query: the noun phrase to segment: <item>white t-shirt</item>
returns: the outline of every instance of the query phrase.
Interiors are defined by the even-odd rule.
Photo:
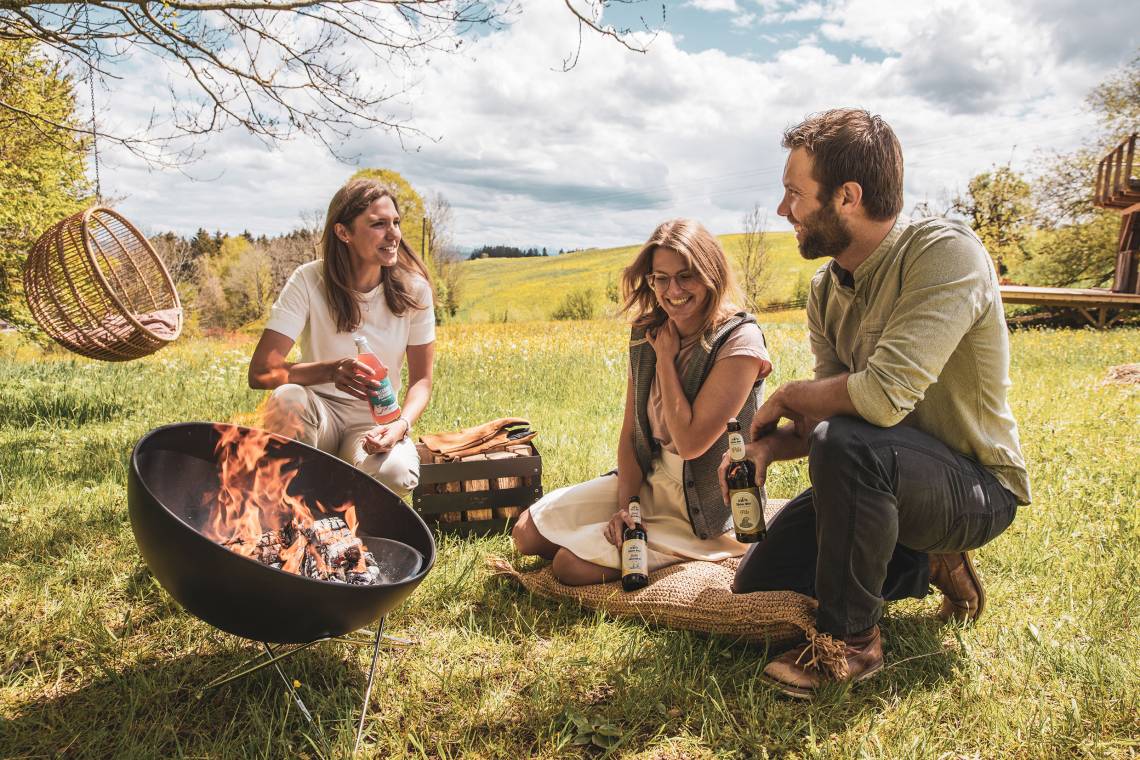
[[[435,323],[430,287],[427,281],[418,275],[413,276],[412,287],[415,298],[427,307],[423,309],[409,308],[401,318],[392,313],[383,294],[382,285],[364,294],[361,303],[362,323],[355,332],[338,332],[335,319],[326,300],[321,260],[316,260],[302,265],[293,272],[274,304],[266,328],[287,336],[300,344],[301,362],[323,361],[357,355],[353,335],[363,335],[382,363],[388,368],[393,391],[400,392],[401,371],[407,346],[429,344],[435,340]],[[349,399],[354,398],[336,389],[332,383],[311,386],[312,390],[322,395]]]

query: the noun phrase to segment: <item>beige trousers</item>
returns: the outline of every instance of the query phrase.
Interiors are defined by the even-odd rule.
[[[264,424],[266,429],[302,442],[334,455],[359,469],[380,482],[402,497],[411,492],[419,482],[419,458],[413,441],[407,436],[388,453],[368,455],[363,448],[364,436],[378,426],[372,418],[367,403],[356,399],[342,399],[320,395],[301,385],[285,384],[273,390],[267,403]]]

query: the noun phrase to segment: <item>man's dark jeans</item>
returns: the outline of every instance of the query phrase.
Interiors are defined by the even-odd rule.
[[[1016,499],[986,469],[925,433],[903,425],[883,429],[853,417],[835,417],[819,424],[811,435],[808,472],[813,486],[789,502],[769,527],[766,539],[748,550],[737,572],[733,589],[738,593],[763,590],[793,590],[819,599],[818,630],[840,636],[868,629],[880,619],[884,600],[925,596],[929,582],[929,553],[952,553],[980,547],[1004,531],[1016,516]]]

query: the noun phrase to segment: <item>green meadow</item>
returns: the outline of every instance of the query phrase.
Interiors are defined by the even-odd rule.
[[[641,246],[577,251],[553,257],[510,259],[479,259],[463,263],[463,287],[458,322],[495,322],[541,320],[549,319],[564,294],[575,290],[588,289],[592,291],[600,313],[615,312],[617,305],[607,298],[607,292],[618,292],[622,270],[633,261]],[[769,284],[762,296],[763,302],[780,302],[794,299],[798,288],[806,289],[811,276],[819,266],[819,261],[806,261],[800,256],[792,232],[766,233],[766,241],[769,247]],[[742,234],[731,234],[718,237],[731,259],[736,260],[740,254]]]
[[[831,689],[809,704],[780,699],[758,678],[769,654],[764,647],[656,627],[537,598],[488,575],[487,556],[513,556],[506,536],[464,539],[440,535],[438,563],[417,591],[389,619],[389,631],[419,643],[383,654],[361,756],[435,758],[1133,758],[1140,754],[1140,483],[1136,420],[1140,417],[1140,386],[1102,383],[1110,366],[1136,361],[1140,331],[1020,330],[1012,333],[1012,396],[1036,497],[1005,534],[980,552],[980,569],[989,590],[989,610],[975,627],[941,627],[934,617],[937,597],[891,604],[883,623],[887,669],[853,689]],[[270,670],[196,699],[198,688],[255,652],[254,645],[220,633],[182,611],[150,576],[137,551],[126,512],[126,471],[131,447],[148,429],[178,420],[253,420],[261,395],[245,386],[251,339],[184,340],[154,356],[126,364],[97,363],[0,337],[0,758],[224,758],[345,757],[350,750],[369,652],[326,642],[286,662],[320,728],[309,726]],[[626,331],[619,321],[447,325],[439,330],[436,392],[418,431],[447,429],[507,414],[528,417],[538,430],[547,490],[593,476],[612,467],[624,387]],[[764,324],[776,366],[770,387],[807,374],[811,362],[800,318]],[[769,486],[774,496],[789,497],[807,483],[802,464],[775,467]],[[509,308],[539,298],[540,284],[521,298],[502,274],[502,300],[476,309]],[[617,737],[609,750],[577,744],[594,733]],[[598,275],[572,271],[574,263],[598,251],[559,259],[568,279]],[[629,255],[610,251],[614,271]],[[501,265],[492,261],[474,264],[478,273]]]

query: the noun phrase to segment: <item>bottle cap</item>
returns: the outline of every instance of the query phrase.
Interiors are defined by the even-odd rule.
[[[739,432],[741,429],[740,423],[738,422],[737,418],[733,417],[728,420],[726,427],[727,431],[732,432]]]

